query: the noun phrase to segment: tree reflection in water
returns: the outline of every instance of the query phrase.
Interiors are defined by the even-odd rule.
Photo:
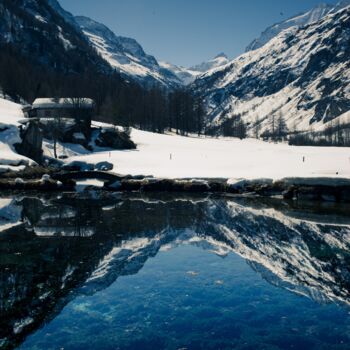
[[[15,348],[29,335],[59,314],[66,304],[80,294],[92,295],[112,285],[119,277],[138,273],[150,257],[155,257],[161,249],[170,249],[183,244],[193,244],[223,257],[232,252],[247,260],[251,267],[272,284],[309,297],[320,303],[336,302],[347,306],[350,302],[350,222],[343,207],[311,207],[271,201],[241,200],[218,197],[189,197],[128,195],[119,197],[92,198],[64,195],[60,198],[52,197],[9,197],[0,200],[0,348],[8,349]]]

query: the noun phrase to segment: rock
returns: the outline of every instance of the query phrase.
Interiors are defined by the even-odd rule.
[[[174,180],[164,179],[146,179],[142,181],[141,190],[146,192],[149,191],[155,192],[160,191],[174,191]]]
[[[183,184],[183,188],[185,192],[208,192],[211,190],[207,181],[200,181],[192,180],[190,181],[184,181]]]
[[[295,188],[292,186],[287,189],[287,190],[282,193],[284,199],[288,200],[292,200],[294,198],[295,194]]]
[[[24,184],[24,180],[21,178],[16,178],[15,181],[16,186],[17,185],[22,184]]]
[[[296,193],[297,199],[300,200],[315,201],[320,200],[320,197],[318,192],[316,188],[313,186],[305,187],[299,187]]]
[[[41,181],[45,183],[45,182],[49,182],[51,180],[51,176],[47,174],[44,174],[41,179]]]
[[[139,191],[141,188],[142,184],[142,180],[136,180],[131,179],[127,180],[122,180],[121,183],[121,190],[126,191]]]
[[[106,161],[98,163],[95,165],[95,169],[101,171],[109,171],[113,170],[113,164]]]
[[[75,182],[68,182],[63,184],[50,179],[48,181],[34,180],[29,180],[21,182],[11,179],[0,179],[0,190],[16,190],[39,191],[45,191],[43,192],[52,191],[63,191],[65,190],[70,191],[74,190]]]
[[[114,190],[116,191],[121,190],[122,186],[122,185],[121,181],[117,180],[119,181],[116,181],[112,183],[105,183],[105,188],[109,190]]]
[[[34,122],[30,122],[26,128],[21,130],[21,135],[22,141],[20,144],[16,144],[15,147],[18,153],[36,161],[38,164],[42,163],[43,152],[42,149],[43,136],[38,124],[38,123]]]
[[[345,187],[347,188],[342,188],[339,194],[339,197],[340,201],[350,203],[350,187]]]
[[[130,137],[126,132],[120,131],[116,129],[102,129],[102,131],[101,131],[96,139],[95,144],[100,147],[109,148],[120,150],[129,149],[136,149],[136,145],[134,143],[130,138]]]
[[[226,184],[224,182],[214,181],[209,181],[208,183],[210,191],[211,192],[226,192],[227,188]]]
[[[94,164],[92,164],[80,161],[73,161],[69,163],[64,165],[62,168],[67,171],[93,171],[95,167]]]

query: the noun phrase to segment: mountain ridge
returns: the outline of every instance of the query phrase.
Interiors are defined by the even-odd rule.
[[[284,31],[270,41],[264,46],[254,51],[250,51],[233,60],[226,65],[204,74],[196,80],[193,86],[196,93],[205,98],[209,118],[208,123],[213,127],[219,127],[225,120],[229,120],[238,115],[244,120],[250,131],[257,125],[262,132],[271,129],[271,124],[279,115],[283,115],[289,128],[297,130],[323,129],[326,124],[341,116],[346,119],[350,106],[349,45],[349,35],[348,30],[350,19],[350,6],[331,14],[305,27],[294,27],[290,30]]]
[[[278,35],[283,31],[295,27],[301,27],[316,22],[320,20],[329,14],[334,13],[350,5],[350,0],[342,0],[333,5],[325,3],[321,3],[310,10],[305,12],[302,12],[283,21],[274,24],[265,29],[258,38],[254,39],[247,47],[245,51],[246,52],[252,51],[262,47],[272,39]]]

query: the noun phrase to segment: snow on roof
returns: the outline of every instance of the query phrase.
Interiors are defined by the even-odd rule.
[[[32,105],[34,109],[53,108],[93,108],[94,104],[93,100],[89,98],[37,98],[33,103],[33,105]]]

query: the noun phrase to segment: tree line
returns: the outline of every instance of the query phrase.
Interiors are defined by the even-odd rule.
[[[15,101],[32,103],[37,97],[88,97],[93,99],[96,103],[95,119],[101,121],[124,126],[131,126],[146,130],[161,133],[168,129],[172,129],[183,135],[190,133],[202,134],[204,126],[204,112],[203,103],[199,98],[195,98],[189,90],[183,89],[168,91],[158,86],[148,89],[135,82],[127,80],[116,71],[112,71],[107,74],[102,73],[92,67],[84,72],[62,72],[34,61],[22,54],[13,45],[0,45],[0,85],[3,93],[12,97]]]
[[[330,122],[329,124],[324,130],[316,132],[309,132],[295,133],[289,137],[289,144],[299,146],[321,146],[346,147],[350,147],[350,122],[348,122],[341,124],[339,120],[335,120]]]

